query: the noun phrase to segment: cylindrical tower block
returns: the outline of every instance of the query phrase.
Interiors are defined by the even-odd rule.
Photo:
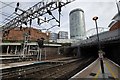
[[[84,12],[83,10],[78,8],[79,9],[75,9],[71,11],[69,15],[70,19],[70,38],[73,39],[84,39],[86,35],[85,26]]]

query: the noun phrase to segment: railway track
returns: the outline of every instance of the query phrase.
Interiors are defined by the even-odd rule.
[[[54,62],[46,62],[41,64],[37,63],[34,65],[20,67],[8,69],[7,70],[3,70],[2,74],[2,78],[3,80],[14,79],[27,79],[31,80],[35,79],[33,80],[46,79],[51,79],[64,78],[68,79],[69,78],[75,74],[79,71],[81,70],[95,60],[94,58],[82,58],[78,59],[75,59],[61,60]]]

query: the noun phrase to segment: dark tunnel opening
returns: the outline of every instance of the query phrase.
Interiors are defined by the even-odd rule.
[[[76,46],[78,47],[69,47],[64,49],[64,54],[67,56],[72,56],[83,57],[90,58],[88,57],[93,57],[97,58],[98,56],[98,47],[96,46],[86,47],[82,47]]]
[[[117,44],[113,44],[105,45],[104,52],[105,50],[105,57],[106,57],[119,65],[120,65],[120,44],[118,42]]]
[[[84,57],[88,58],[86,57],[93,57],[98,58],[98,52],[99,48],[98,50],[98,45],[94,45],[90,46],[83,46],[79,48],[77,47],[79,46],[74,47],[70,47],[65,49],[65,54],[68,56],[73,56]],[[101,47],[103,48],[101,48],[105,53],[104,57],[105,57],[111,60],[117,64],[120,65],[120,43],[113,43],[109,44],[102,44]]]
[[[96,57],[97,59],[98,55],[98,47],[96,46],[91,46],[89,47],[81,47],[81,52],[82,54],[81,55],[85,57]]]
[[[117,44],[113,43],[114,44],[108,44],[100,45],[103,47],[101,48],[105,53],[104,57],[105,57],[111,60],[117,64],[120,65],[120,45],[118,42]],[[82,56],[88,57],[89,56],[98,57],[98,47],[96,46],[89,47],[91,46],[87,47],[83,47],[81,48]]]

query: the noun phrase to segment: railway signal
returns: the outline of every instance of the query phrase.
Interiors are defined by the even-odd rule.
[[[37,41],[39,48],[42,48],[44,43],[44,38],[40,38],[42,39],[37,39]]]
[[[42,39],[37,39],[38,47],[38,49],[37,60],[40,60],[41,62],[41,55],[42,49],[40,48],[43,48],[44,44],[44,38],[40,38]]]

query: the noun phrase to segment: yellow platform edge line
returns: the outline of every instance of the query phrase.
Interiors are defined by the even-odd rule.
[[[108,69],[113,77],[116,78],[117,78],[112,70],[106,61],[105,60],[105,64]]]
[[[97,72],[97,76],[96,74],[95,78],[99,78],[98,77],[100,73],[100,67]]]
[[[93,80],[97,80],[98,77],[100,73],[100,67],[98,68],[97,73]],[[98,63],[98,64],[100,64]],[[99,59],[98,59],[99,60]],[[99,62],[99,61],[98,62]]]

